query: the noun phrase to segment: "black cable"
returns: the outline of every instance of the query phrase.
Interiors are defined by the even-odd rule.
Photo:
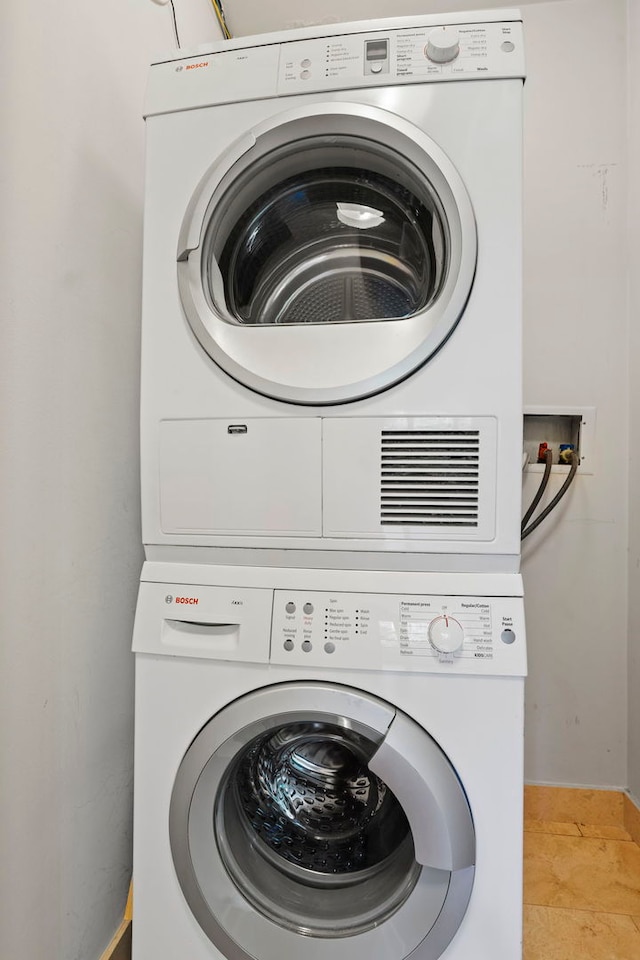
[[[170,5],[172,14],[172,19],[173,25],[176,44],[178,49],[182,48],[181,47],[178,31],[176,14],[173,0],[169,0]]]
[[[526,526],[544,493],[548,484],[549,478],[551,473],[552,461],[552,451],[548,448],[545,452],[545,467],[542,479],[534,497],[521,522],[521,533],[525,531]]]
[[[556,495],[532,523],[521,534],[521,540],[525,539],[549,514],[557,505],[569,488],[576,475],[579,463],[579,459],[575,451],[571,451],[571,468],[562,486]]]

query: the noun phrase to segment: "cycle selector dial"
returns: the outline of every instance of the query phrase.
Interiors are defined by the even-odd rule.
[[[430,644],[439,654],[450,655],[460,650],[463,644],[464,636],[464,632],[460,623],[452,617],[447,615],[442,615],[431,621],[428,630],[428,636]]]
[[[429,34],[425,52],[426,57],[431,61],[439,64],[452,62],[459,55],[460,49],[459,34],[457,30],[451,27],[442,26],[436,28]]]

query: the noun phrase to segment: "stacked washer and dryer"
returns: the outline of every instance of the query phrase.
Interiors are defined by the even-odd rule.
[[[523,685],[527,658],[519,571],[521,459],[521,122],[524,67],[521,19],[516,10],[326,26],[227,42],[152,65],[146,105],[148,152],[144,263],[141,448],[144,564],[135,626],[136,706],[133,960],[355,960],[514,960],[521,955]]]

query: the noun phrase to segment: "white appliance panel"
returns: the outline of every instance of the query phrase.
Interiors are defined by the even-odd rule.
[[[399,81],[396,74],[364,75],[361,86],[346,81],[344,90],[322,84],[314,92],[277,96],[266,75],[277,67],[268,57],[283,37],[264,37],[209,50],[203,58],[265,56],[264,100],[235,82],[236,71],[246,77],[246,60],[238,59],[221,96],[236,88],[239,102],[211,106],[222,87],[203,65],[178,74],[179,59],[152,68],[148,106],[148,156],[144,272],[141,431],[143,534],[148,556],[177,556],[186,548],[225,550],[230,548],[297,551],[295,562],[313,550],[319,563],[340,566],[338,555],[378,554],[378,563],[397,568],[408,555],[426,569],[519,569],[521,412],[521,162],[522,50],[519,39],[512,52],[499,52],[511,66],[510,80],[480,70],[463,82]],[[477,227],[478,263],[471,293],[457,327],[433,357],[388,389],[349,403],[313,407],[271,399],[249,389],[220,369],[197,342],[182,312],[175,275],[178,240],[187,207],[214,160],[245,139],[248,131],[290,112],[333,105],[373,107],[417,128],[437,143],[459,173],[470,199]],[[360,438],[375,418],[433,418],[485,418],[495,423],[495,456],[482,475],[487,478],[480,498],[478,523],[464,536],[459,528],[403,524],[394,533],[380,522],[376,491],[378,472],[368,472],[378,457],[377,447],[364,450]],[[322,419],[322,478],[310,483],[307,469],[287,446],[282,466],[265,461],[260,469],[277,489],[281,478],[292,499],[272,521],[265,500],[250,519],[230,477],[212,477],[213,460],[180,447],[201,477],[168,463],[159,447],[165,421],[219,421],[231,424],[252,418],[285,421]],[[265,355],[274,366],[286,364],[310,331],[283,328],[263,331]],[[328,327],[313,346],[314,379],[322,368],[345,371],[350,351],[338,352]],[[497,18],[469,16],[478,44],[508,28],[520,32],[515,11],[505,11]],[[346,43],[343,29],[334,26],[291,34],[291,43]],[[414,19],[397,27],[422,44],[422,32],[440,24],[441,18]],[[361,419],[363,430],[353,427],[354,444],[341,451],[333,439],[343,428],[340,422]],[[351,39],[358,45],[388,32],[386,23],[378,23]],[[319,454],[310,450],[317,441],[308,439],[300,448],[315,470]],[[177,85],[185,92],[180,103],[165,98]],[[336,471],[327,466],[334,457],[340,465]]]
[[[263,585],[278,579],[275,572],[254,568],[259,587],[244,585],[243,570],[225,569],[225,585],[146,583],[141,587],[136,618],[134,652],[275,663],[302,668],[385,670],[457,675],[518,676],[526,675],[526,642],[522,596],[479,597],[474,595],[428,593],[428,579],[422,576],[423,590],[414,585],[415,592],[345,591],[336,582],[334,590],[301,589],[292,576],[290,588]],[[461,627],[461,646],[450,654],[438,651],[429,638],[433,622],[448,617]],[[303,571],[300,580],[315,584],[323,581],[320,572]],[[390,587],[406,584],[406,575],[386,576]]]
[[[188,906],[202,896],[227,902],[209,883],[207,861],[198,851],[212,840],[201,834],[202,824],[211,824],[209,790],[216,790],[215,758],[205,752],[189,761],[194,788],[191,819],[194,861],[204,881],[200,890],[181,890],[169,840],[169,826],[180,828],[172,798],[186,761],[219,723],[220,765],[230,764],[247,735],[240,727],[252,714],[264,716],[259,706],[290,694],[291,717],[341,701],[343,711],[379,730],[386,746],[372,762],[384,778],[394,780],[408,760],[405,780],[396,782],[415,830],[422,831],[420,793],[432,781],[432,816],[442,817],[459,842],[453,851],[460,864],[476,861],[468,906],[451,931],[421,941],[412,960],[497,960],[513,960],[521,951],[522,895],[522,759],[523,675],[526,669],[521,579],[517,576],[454,576],[348,571],[214,567],[147,563],[144,568],[134,635],[136,655],[136,787],[134,821],[134,878],[137,899],[132,960],[171,960],[186,953],[194,960],[229,960],[241,955],[231,941],[221,948],[213,945]],[[414,654],[389,655],[384,625],[392,624],[410,644],[442,609],[463,619],[472,651],[483,645],[474,631],[491,629],[496,656],[477,659],[475,674],[459,672],[465,657],[449,662]],[[304,953],[317,960],[332,956],[365,958],[380,952],[400,960],[419,927],[419,917],[411,917],[412,897],[388,920],[364,934],[329,941],[317,936],[304,938]],[[292,950],[291,932],[260,919],[251,905],[235,895],[231,884],[223,923],[246,933],[260,958],[275,960],[286,944]],[[234,652],[166,643],[165,621],[180,618],[194,625],[239,626],[239,642]],[[275,641],[292,628],[301,644],[310,628],[314,647],[318,638],[325,660],[301,649],[291,658]],[[458,800],[448,792],[455,783],[461,785],[472,817],[474,844],[463,843],[464,809],[454,810]],[[427,828],[421,857],[449,857],[449,847],[431,846]],[[435,753],[422,752],[421,742],[427,735]],[[491,592],[463,592],[484,583]],[[409,760],[418,750],[423,760],[414,768]],[[508,629],[516,635],[507,644],[500,635]],[[327,655],[323,645],[333,641],[337,650]],[[324,640],[325,623],[332,639]]]
[[[469,80],[484,76],[499,78],[524,76],[524,58],[522,28],[515,11],[504,10],[495,22],[481,22],[478,17],[467,15],[466,22],[453,24],[455,17],[447,16],[446,22],[457,30],[461,50],[450,63],[437,63],[427,58],[426,51],[430,33],[445,23],[443,17],[404,18],[407,27],[402,28],[403,20],[386,21],[382,29],[375,30],[376,22],[333,25],[269,36],[242,38],[181,55],[178,69],[175,57],[155,64],[147,90],[145,117],[212,104],[249,101],[276,95],[285,96],[335,89],[382,85],[390,79],[399,84]],[[366,45],[381,40],[389,43],[387,56],[380,58],[381,70],[372,72]],[[181,75],[176,83],[175,70]]]
[[[242,418],[236,421],[220,420],[189,420],[163,421],[160,426],[160,510],[163,533],[178,535],[199,535],[208,534],[272,536],[276,533],[286,536],[318,536],[321,532],[321,494],[322,456],[320,419],[266,419]]]

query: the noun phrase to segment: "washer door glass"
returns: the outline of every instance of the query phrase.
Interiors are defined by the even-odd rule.
[[[424,730],[385,702],[347,687],[318,683],[291,683],[272,686],[236,700],[209,721],[189,746],[177,774],[170,806],[170,838],[175,870],[189,906],[205,933],[225,956],[274,960],[304,952],[316,960],[351,960],[354,948],[391,960],[402,960],[422,944],[421,960],[435,960],[449,943],[464,915],[471,892],[475,858],[475,834],[465,792],[447,758]]]
[[[193,194],[178,239],[177,266],[178,291],[185,316],[204,350],[229,375],[255,392],[294,403],[329,404],[350,401],[379,392],[405,378],[436,353],[463,315],[474,281],[477,252],[476,226],[471,202],[461,178],[445,153],[422,130],[392,113],[363,105],[337,103],[299,108],[273,116],[234,142],[214,161]]]
[[[430,183],[393,151],[380,145],[366,144],[354,137],[315,137],[267,154],[254,164],[229,189],[206,231],[203,281],[213,306],[227,311],[237,322],[254,324],[335,323],[410,317],[429,306],[439,294],[448,268],[449,233],[444,211]]]
[[[251,741],[231,768],[216,802],[215,827],[223,862],[242,894],[260,911],[275,922],[300,933],[324,937],[346,937],[379,924],[407,898],[421,871],[415,860],[410,828],[399,802],[385,783],[368,769],[367,762],[375,746],[363,736],[335,724],[309,721],[281,726]],[[301,899],[301,888],[308,892]]]

